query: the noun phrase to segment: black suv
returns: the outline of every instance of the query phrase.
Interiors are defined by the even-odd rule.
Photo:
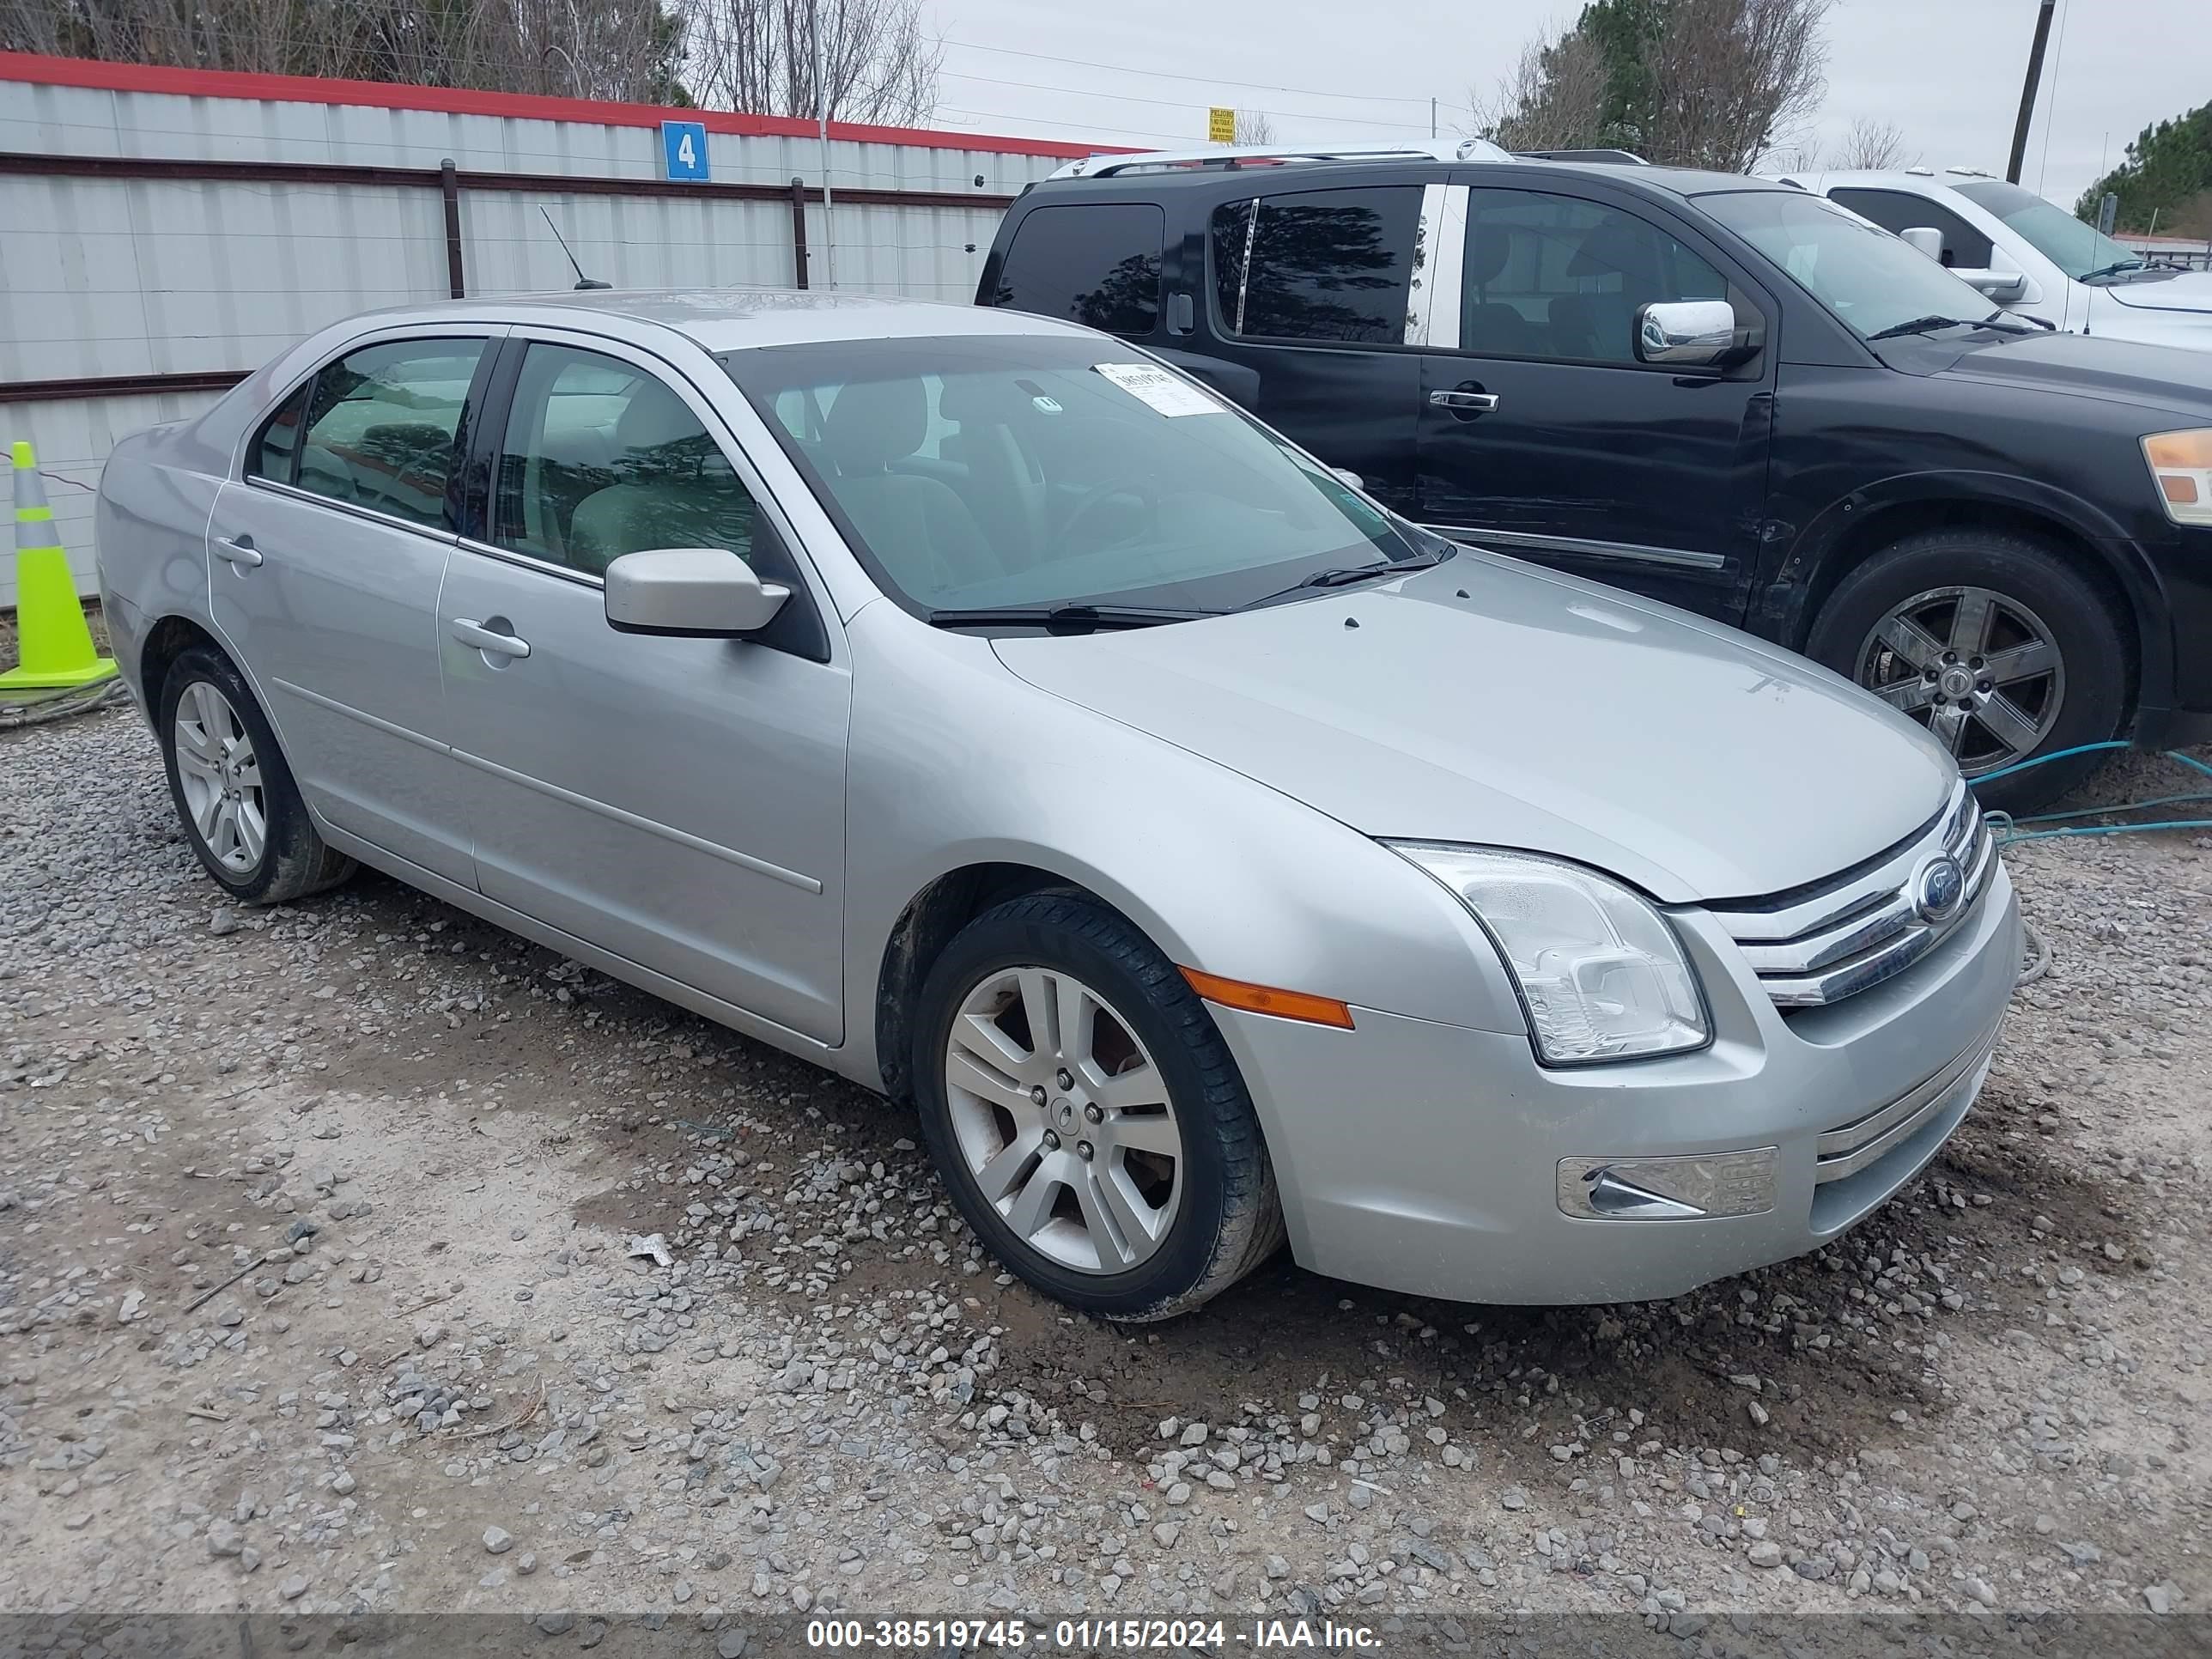
[[[1614,164],[1356,159],[1097,157],[1026,190],[1006,216],[983,270],[978,301],[1078,320],[1137,342],[1240,402],[1408,517],[1443,532],[1652,595],[1800,649],[1934,728],[1971,776],[2115,736],[2154,746],[2212,735],[2212,356],[2062,334],[2013,318],[1901,240],[1814,194],[1742,177]],[[2025,808],[2079,781],[2101,757],[2089,754],[2013,775],[1984,789],[1989,804]]]

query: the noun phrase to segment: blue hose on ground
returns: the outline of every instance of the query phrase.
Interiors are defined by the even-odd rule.
[[[2212,802],[2212,792],[2161,796],[2139,801],[2016,818],[2000,812],[1990,813],[2002,844],[2045,838],[2110,836],[2161,830],[2212,830],[2212,819],[2188,819],[2109,825],[2027,830],[2021,825],[2052,823],[2065,819],[2142,810],[2155,806]],[[2032,768],[2081,754],[2131,747],[2126,740],[2111,740],[2071,747],[2010,765],[1973,780],[1977,786]],[[2165,757],[2212,777],[2212,766],[2176,750],[2168,750]]]

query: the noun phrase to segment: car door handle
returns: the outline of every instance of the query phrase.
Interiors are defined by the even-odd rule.
[[[213,539],[213,546],[216,556],[236,566],[250,568],[261,566],[264,556],[254,547],[251,535],[241,535],[234,538],[218,537]]]
[[[1484,392],[1439,389],[1430,392],[1429,400],[1431,405],[1443,408],[1484,412],[1495,410],[1500,403],[1499,395]]]
[[[471,619],[456,618],[451,622],[451,633],[456,640],[487,652],[512,658],[526,658],[532,653],[529,643],[521,638],[493,630]]]

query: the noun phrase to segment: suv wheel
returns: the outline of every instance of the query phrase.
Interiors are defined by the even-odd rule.
[[[159,687],[157,723],[173,801],[198,857],[217,882],[242,903],[274,904],[297,898],[343,881],[356,868],[354,860],[328,847],[316,833],[270,726],[234,665],[213,647],[189,648],[177,658]]]
[[[1807,646],[1808,655],[1860,684],[1931,731],[1972,781],[2032,757],[2118,736],[2127,702],[2129,661],[2121,631],[2101,593],[2059,556],[2033,539],[1999,531],[1959,528],[1927,532],[1894,543],[1847,577],[1823,606]],[[2019,812],[2048,803],[2094,772],[2106,756],[2091,754],[2039,766],[1977,789],[1984,806]]]
[[[1000,1261],[1033,1285],[1070,1306],[1121,1320],[1160,1319],[1195,1307],[1263,1262],[1284,1238],[1273,1178],[1249,1095],[1208,1012],[1174,966],[1131,924],[1092,900],[1047,892],[1011,900],[969,922],[931,969],[923,991],[913,1061],[923,1131],[962,1214]]]

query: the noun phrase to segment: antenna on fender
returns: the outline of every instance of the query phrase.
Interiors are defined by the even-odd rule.
[[[540,211],[578,277],[574,288],[579,291],[609,290],[612,285],[605,281],[586,276],[577,259],[546,209],[542,204]]]

